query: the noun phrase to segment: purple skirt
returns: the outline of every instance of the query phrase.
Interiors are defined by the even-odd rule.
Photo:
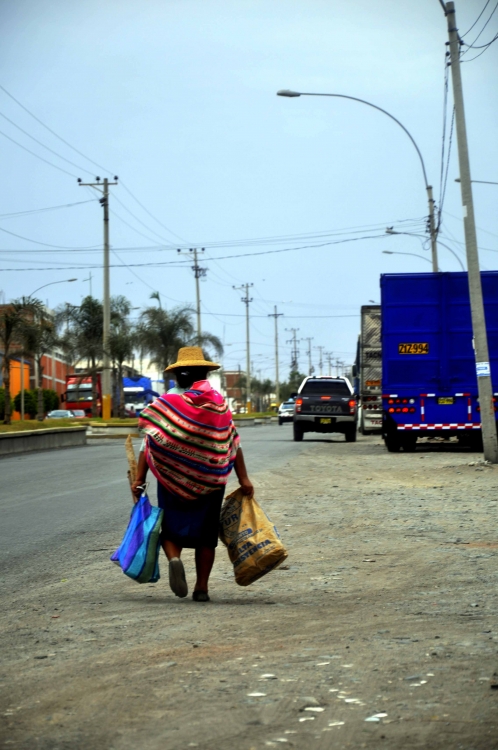
[[[207,495],[200,496],[198,500],[186,500],[173,493],[158,482],[157,494],[159,507],[164,511],[162,524],[161,539],[170,541],[183,548],[195,548],[205,547],[215,549],[218,544],[219,525],[221,508],[225,491],[225,486]]]

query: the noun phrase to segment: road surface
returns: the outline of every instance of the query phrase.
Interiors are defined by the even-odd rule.
[[[62,544],[70,538],[99,529],[121,527],[128,510],[130,497],[126,475],[127,463],[122,440],[91,440],[87,446],[8,457],[0,459],[0,466],[3,488],[0,501],[0,569],[5,562],[11,568],[13,558],[21,554],[24,560],[32,554]],[[249,473],[254,474],[280,465],[304,451],[306,444],[292,442],[292,425],[245,427],[239,430]],[[155,479],[151,480],[151,498],[155,498]],[[138,454],[139,443],[137,439],[134,446]],[[333,436],[342,442],[341,436]]]

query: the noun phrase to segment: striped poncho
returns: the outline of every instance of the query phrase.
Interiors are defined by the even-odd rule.
[[[206,380],[197,382],[182,395],[165,394],[141,411],[138,425],[146,435],[146,456],[149,467],[160,483],[173,493],[187,500],[194,500],[225,485],[234,463],[239,444],[239,440],[228,405],[221,395]]]

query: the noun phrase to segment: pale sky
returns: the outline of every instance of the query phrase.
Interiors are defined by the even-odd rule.
[[[78,282],[49,286],[38,295],[52,307],[66,301],[76,304],[89,292],[89,272],[93,273],[93,295],[102,296],[102,209],[88,188],[78,187],[76,180],[118,175],[122,184],[112,188],[110,232],[113,249],[110,291],[128,296],[134,307],[148,306],[151,290],[159,290],[165,306],[195,303],[195,284],[189,262],[178,265],[177,248],[205,247],[206,278],[201,283],[203,329],[219,335],[226,344],[225,367],[245,367],[245,308],[233,286],[251,282],[251,351],[255,375],[274,376],[273,305],[285,316],[279,319],[281,377],[288,376],[291,329],[350,364],[354,357],[361,304],[379,300],[380,273],[430,271],[428,242],[422,237],[382,236],[387,226],[423,235],[428,206],[417,153],[404,132],[386,116],[362,104],[335,98],[279,98],[278,89],[344,94],[365,99],[389,111],[411,132],[421,151],[439,205],[447,24],[439,0],[229,0],[79,0],[3,0],[0,6],[2,35],[0,85],[81,154],[64,145],[0,89],[0,131],[69,174],[53,168],[1,135],[3,188],[0,215],[0,286],[7,301],[51,282],[77,277]],[[475,60],[462,65],[472,178],[498,182],[498,41]],[[481,268],[498,269],[498,185],[473,185]],[[454,133],[440,238],[465,262],[456,140]],[[459,34],[464,35],[485,6],[485,0],[460,0],[456,5]],[[486,44],[498,31],[498,9],[474,44]],[[458,262],[445,247],[439,249],[442,271],[460,270]],[[465,41],[471,44],[497,4],[492,0]],[[306,341],[300,342],[300,370],[307,372]],[[16,216],[10,214],[69,204],[80,205]],[[450,78],[446,145],[451,121],[452,97]],[[16,128],[15,124],[57,153],[51,153]],[[472,59],[480,50],[469,50],[462,59]],[[124,189],[124,184],[159,223]],[[382,254],[386,250],[423,256]],[[318,350],[313,348],[313,364],[317,366]],[[46,245],[12,236],[7,231]]]

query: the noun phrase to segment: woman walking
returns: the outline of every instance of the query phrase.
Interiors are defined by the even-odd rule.
[[[161,540],[164,551],[169,561],[169,580],[172,591],[179,597],[187,596],[188,588],[181,556],[183,548],[194,548],[197,578],[192,598],[201,602],[209,601],[208,580],[214,561],[217,544],[220,512],[228,476],[234,468],[242,490],[247,496],[253,493],[253,487],[248,477],[238,435],[226,402],[207,380],[207,373],[220,367],[217,363],[206,361],[200,347],[184,347],[179,350],[177,362],[166,368],[165,372],[173,372],[178,386],[156,400],[140,413],[139,426],[145,433],[145,443],[139,457],[137,477],[133,486],[134,495],[138,498],[149,467],[158,480],[158,505],[164,510]]]

